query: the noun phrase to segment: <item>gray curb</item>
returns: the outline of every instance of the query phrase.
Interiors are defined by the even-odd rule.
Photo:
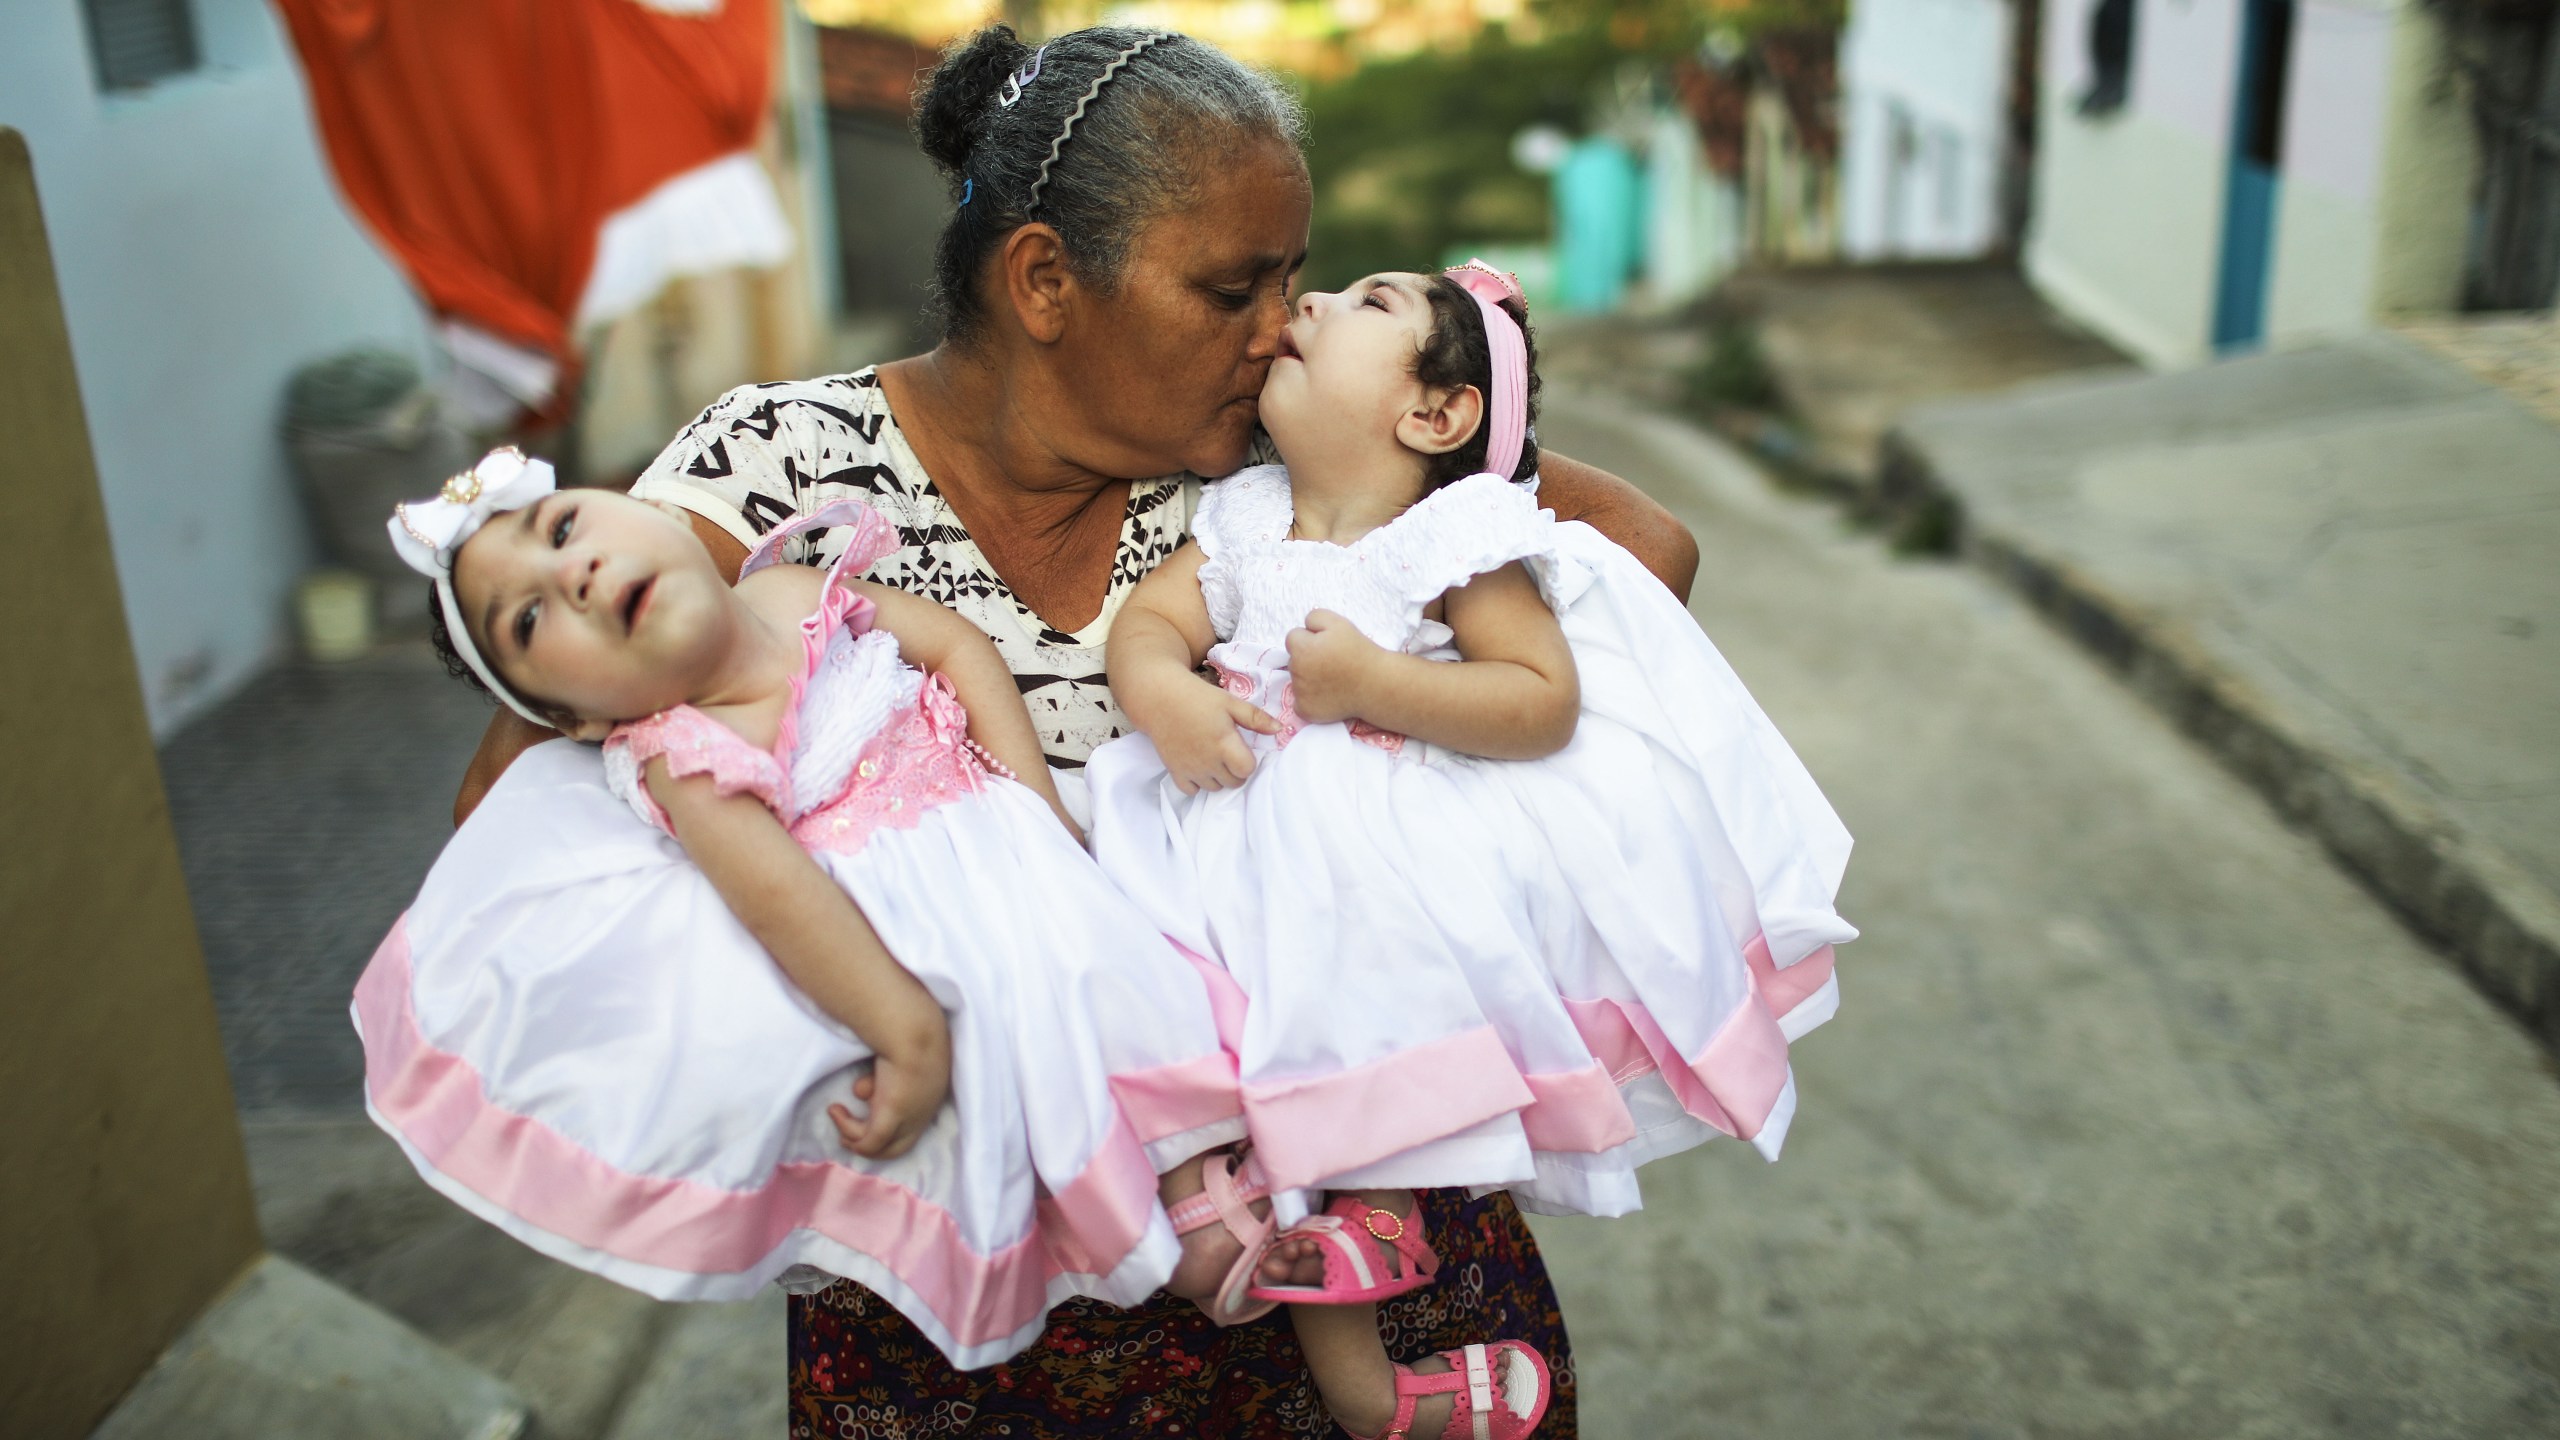
[[[1974,522],[1918,443],[1899,427],[1886,436],[1880,479],[1884,509],[1907,522],[1925,514],[1950,537],[1954,552],[2013,590],[2269,800],[2281,814],[2310,832],[2353,874],[2422,934],[2446,948],[2486,994],[2515,1011],[2546,1046],[2560,1052],[2560,904],[2503,855],[2466,837],[2452,821],[2398,776],[2319,745],[2262,694],[2206,657],[2182,635],[2073,567]]]

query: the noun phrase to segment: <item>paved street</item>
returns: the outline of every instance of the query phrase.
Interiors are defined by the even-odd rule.
[[[2560,1426],[2560,1095],[2550,1058],[2248,790],[1983,576],[1948,564],[1894,560],[1824,504],[1777,496],[1713,441],[1556,386],[1540,433],[1549,444],[1643,482],[1691,524],[1705,552],[1695,610],[1802,754],[1858,838],[1843,906],[1865,936],[1843,952],[1843,1014],[1797,1049],[1803,1106],[1785,1160],[1768,1168],[1737,1146],[1709,1147],[1647,1170],[1648,1210],[1628,1220],[1541,1223],[1579,1354],[1587,1436],[1859,1437],[2544,1436]]]
[[[1647,1171],[1648,1210],[1630,1220],[1541,1222],[1576,1341],[1591,1440],[1926,1437],[2544,1436],[2560,1421],[2560,1090],[2549,1057],[2246,789],[1988,579],[1952,564],[1895,559],[1826,504],[1783,496],[1698,432],[1575,392],[1567,375],[1552,389],[1544,439],[1653,488],[1697,531],[1705,556],[1697,612],[1814,769],[1858,838],[1845,907],[1867,935],[1844,953],[1844,1013],[1799,1048],[1803,1114],[1781,1165],[1716,1145]],[[775,1434],[781,1421],[777,1307],[669,1310],[537,1259],[424,1190],[358,1114],[345,991],[443,836],[450,784],[486,709],[415,656],[285,671],[175,741],[163,755],[274,1244],[519,1385],[555,1436]]]

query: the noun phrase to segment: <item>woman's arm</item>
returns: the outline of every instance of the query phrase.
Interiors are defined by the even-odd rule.
[[[902,659],[920,669],[945,675],[969,718],[969,737],[1041,796],[1080,842],[1082,834],[1064,808],[1019,689],[991,641],[981,630],[953,611],[930,600],[872,582],[851,581],[846,584],[874,602],[877,625],[897,638]]]
[[[1263,710],[1203,679],[1196,671],[1216,639],[1198,579],[1204,556],[1196,542],[1187,542],[1134,588],[1113,624],[1106,650],[1107,675],[1114,697],[1133,725],[1152,740],[1169,774],[1183,793],[1231,788],[1251,775],[1255,758],[1238,733],[1239,725],[1265,734],[1278,733],[1278,723]]]
[[[1688,530],[1663,507],[1622,478],[1550,451],[1541,451],[1539,500],[1561,520],[1582,520],[1631,553],[1685,603],[1699,568],[1699,550]]]
[[[1287,638],[1297,709],[1311,723],[1356,719],[1460,752],[1498,759],[1535,759],[1556,752],[1572,739],[1580,711],[1578,673],[1559,624],[1521,564],[1513,562],[1446,593],[1446,617],[1464,661],[1432,661],[1383,649],[1341,616],[1320,609]]]
[[[559,732],[526,720],[502,706],[496,710],[466,770],[454,804],[453,823],[459,828],[516,758],[535,745],[559,737]],[[720,526],[699,516],[688,514],[687,520],[712,557],[723,578],[734,585],[747,554],[747,548]]]
[[[798,988],[825,1012],[853,1030],[877,1055],[870,1084],[855,1091],[869,1102],[870,1115],[858,1121],[840,1106],[829,1111],[849,1147],[868,1158],[891,1159],[912,1147],[948,1093],[951,1052],[947,1021],[931,994],[893,958],[855,904],[786,831],[772,812],[752,796],[719,794],[710,776],[673,778],[662,759],[650,760],[644,780],[685,850],[734,913]]]

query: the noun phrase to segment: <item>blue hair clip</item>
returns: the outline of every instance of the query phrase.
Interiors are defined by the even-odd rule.
[[[974,187],[974,178],[964,180],[964,192],[958,204],[962,207],[966,207],[973,197]]]

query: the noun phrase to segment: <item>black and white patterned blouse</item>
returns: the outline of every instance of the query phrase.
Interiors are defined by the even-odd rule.
[[[1198,478],[1185,474],[1132,484],[1105,602],[1093,621],[1072,634],[1048,627],[999,578],[901,434],[873,369],[845,375],[741,387],[724,395],[684,429],[643,473],[631,493],[639,499],[668,501],[717,524],[748,546],[785,519],[848,496],[873,506],[898,528],[903,547],[865,572],[865,578],[929,598],[958,612],[990,636],[1021,689],[1046,756],[1072,812],[1084,814],[1083,765],[1093,749],[1128,729],[1106,686],[1103,647],[1112,621],[1135,583],[1173,553],[1187,537],[1198,494]],[[824,565],[841,549],[822,528],[785,543],[786,560]]]

